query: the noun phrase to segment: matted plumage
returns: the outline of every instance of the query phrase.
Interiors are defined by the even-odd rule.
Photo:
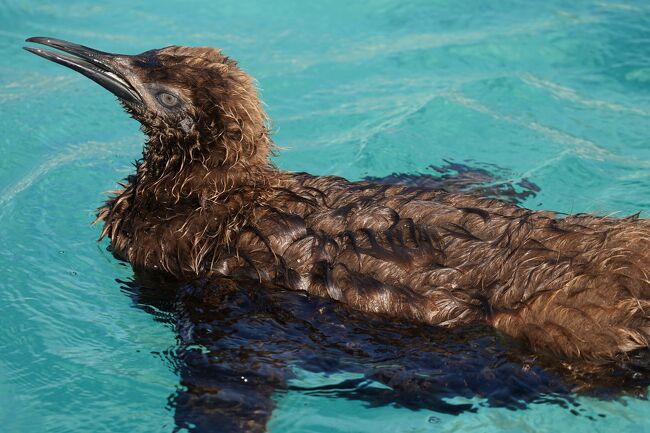
[[[527,341],[533,348],[565,357],[608,360],[648,346],[650,339],[650,221],[633,216],[619,219],[582,214],[566,216],[526,209],[498,200],[425,188],[350,181],[341,178],[284,172],[268,160],[273,148],[266,119],[252,79],[219,50],[208,48],[168,47],[134,56],[116,55],[49,38],[29,39],[75,55],[68,56],[33,48],[28,50],[77,70],[115,93],[148,136],[142,158],[120,189],[99,211],[98,217],[116,255],[130,262],[137,274],[162,273],[181,281],[217,277],[248,278],[335,299],[355,309],[383,314],[388,317],[449,327],[476,322],[487,322],[501,332]]]

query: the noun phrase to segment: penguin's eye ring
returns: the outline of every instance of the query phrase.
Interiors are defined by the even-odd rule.
[[[156,99],[164,106],[167,108],[174,108],[180,104],[180,102],[179,98],[169,93],[165,92],[161,92],[156,95]]]

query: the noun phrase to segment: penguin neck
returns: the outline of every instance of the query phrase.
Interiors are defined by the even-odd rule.
[[[233,145],[225,140],[207,139],[190,135],[182,136],[177,135],[164,139],[160,137],[149,137],[143,151],[143,157],[136,165],[136,195],[150,198],[162,203],[176,204],[181,201],[197,201],[202,206],[208,202],[217,202],[237,193],[257,194],[269,189],[278,171],[269,160],[268,156],[259,151],[246,154],[239,152],[233,156]],[[246,148],[260,149],[259,145]]]

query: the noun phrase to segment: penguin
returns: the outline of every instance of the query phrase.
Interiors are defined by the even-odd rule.
[[[279,169],[269,160],[275,150],[265,113],[252,78],[218,48],[171,46],[134,55],[112,54],[54,38],[36,37],[26,40],[58,50],[29,47],[25,50],[81,73],[114,94],[126,111],[139,122],[146,137],[141,158],[113,196],[99,209],[97,219],[114,255],[129,262],[136,275],[162,275],[178,283],[224,278],[258,281],[261,287],[272,285],[333,299],[355,311],[375,313],[389,320],[423,323],[445,328],[484,323],[507,335],[525,342],[534,350],[566,359],[584,359],[604,362],[649,346],[650,336],[650,221],[639,217],[615,218],[584,214],[568,215],[526,209],[505,201],[417,186],[399,185],[290,172]]]

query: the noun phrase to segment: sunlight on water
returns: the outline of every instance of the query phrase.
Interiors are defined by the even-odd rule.
[[[103,2],[55,1],[0,1],[0,270],[0,432],[110,431],[115,432],[173,431],[175,420],[167,398],[180,387],[172,353],[177,343],[174,330],[137,306],[120,281],[129,280],[131,270],[111,257],[104,242],[96,244],[99,228],[90,224],[103,195],[132,170],[131,162],[139,156],[143,139],[135,121],[124,115],[112,96],[84,78],[22,51],[23,39],[33,35],[54,36],[109,51],[132,53],[173,44],[220,46],[258,80],[281,151],[275,162],[284,169],[359,178],[395,173],[422,173],[447,160],[501,168],[513,181],[526,178],[542,189],[523,205],[562,211],[629,214],[650,209],[650,6],[646,1],[442,1],[308,2],[189,2],[155,1],[155,5],[117,0]],[[458,431],[553,432],[570,425],[571,431],[649,431],[648,401],[631,398],[609,401],[581,397],[576,412],[558,405],[534,404],[520,411],[486,407],[478,397],[470,402],[477,410],[457,416],[393,406],[370,407],[359,402],[294,391],[277,394],[278,407],[269,426],[273,432],[454,432]],[[335,384],[340,378],[298,372],[294,383]]]

